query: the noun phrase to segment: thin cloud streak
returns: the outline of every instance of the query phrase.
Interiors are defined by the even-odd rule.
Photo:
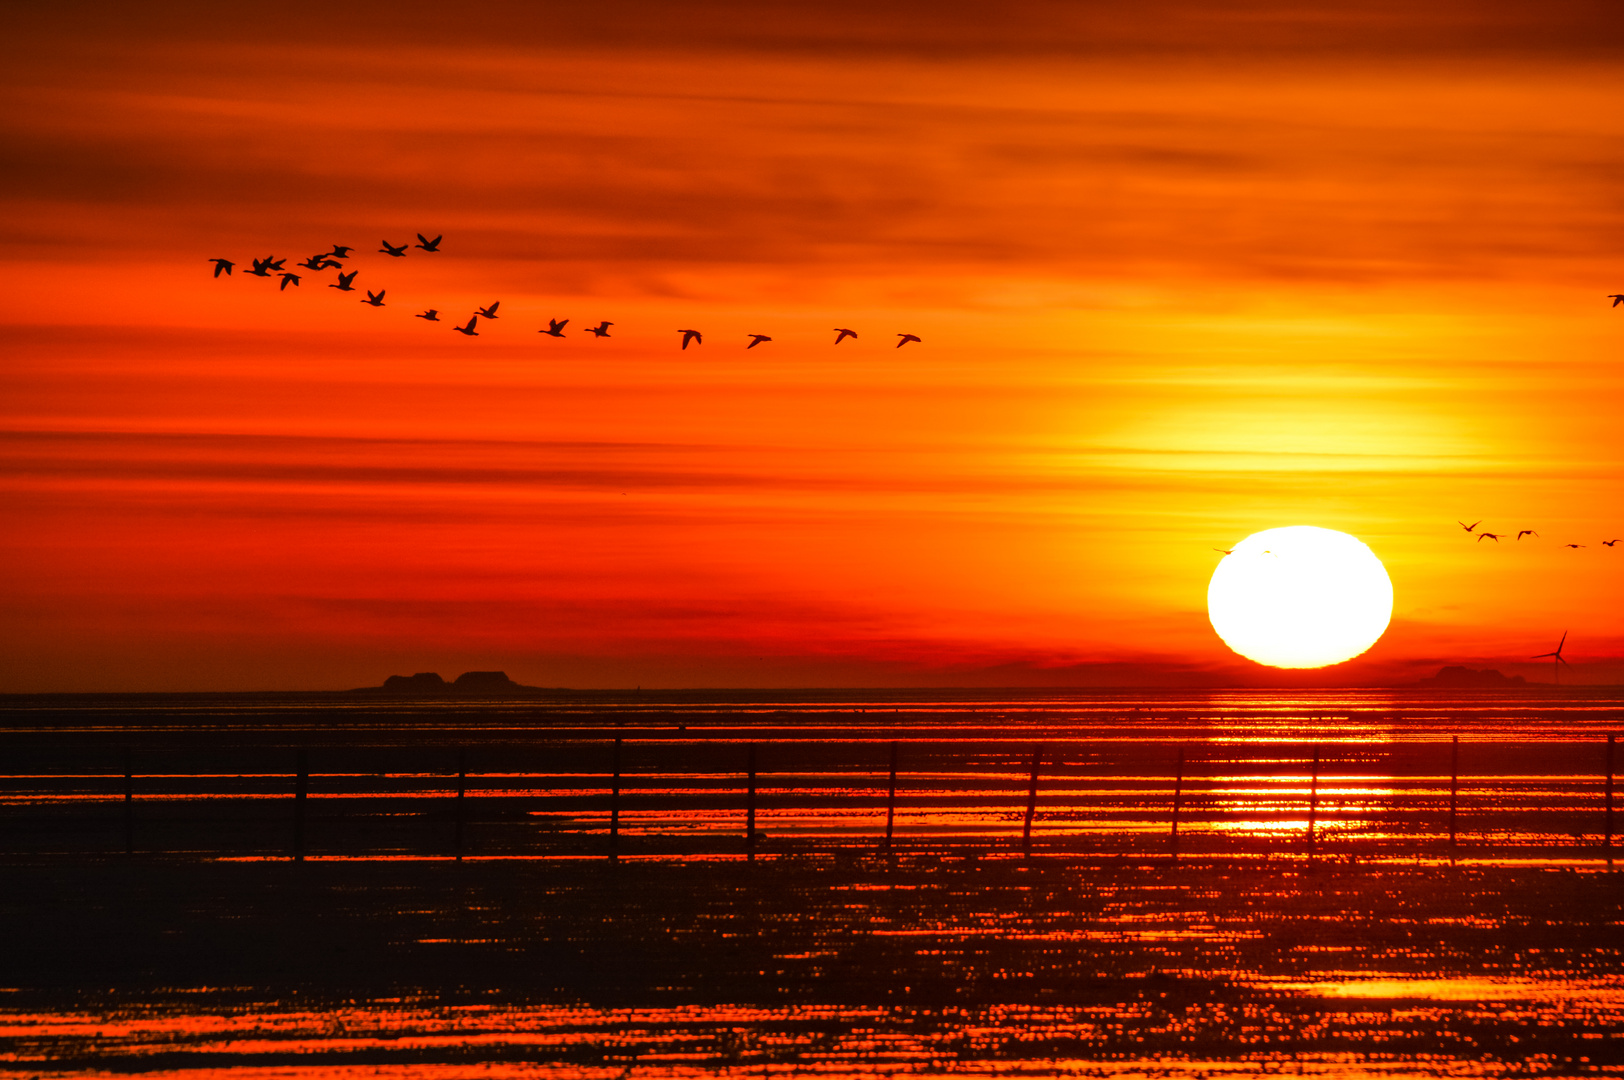
[[[1525,656],[1516,627],[1570,626],[1603,671],[1624,568],[1597,549],[1461,547],[1455,516],[1571,536],[1617,535],[1618,321],[1604,305],[1624,233],[1621,23],[1603,4],[1352,4],[1325,11],[1271,3],[758,6],[621,3],[445,11],[427,6],[316,8],[295,2],[276,20],[184,2],[139,14],[90,2],[19,13],[14,59],[0,79],[0,316],[9,349],[0,377],[0,646],[16,659],[0,689],[72,688],[84,657],[134,686],[362,684],[384,664],[498,666],[541,684],[717,683],[1242,677],[1202,612],[1216,548],[1280,523],[1316,523],[1359,534],[1388,562],[1400,600],[1394,629],[1365,660],[1323,678],[1408,678],[1439,657]],[[312,280],[286,292],[211,274],[206,259],[306,253],[356,243],[357,286],[389,291],[376,313]],[[500,298],[502,316],[469,341],[405,315],[431,306],[456,319]],[[563,316],[616,324],[608,341],[535,334]],[[447,237],[441,252],[389,259],[373,249],[423,232]],[[678,351],[676,327],[703,327],[704,345]]]

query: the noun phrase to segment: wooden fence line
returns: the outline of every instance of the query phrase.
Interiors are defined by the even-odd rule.
[[[291,859],[303,863],[307,853],[307,808],[310,776],[308,747],[298,747],[295,752]],[[1181,815],[1185,810],[1187,746],[1178,743],[1171,773],[1172,795],[1169,817],[1168,848],[1172,859],[1179,855]],[[1042,743],[1032,746],[1021,838],[1022,853],[1030,856],[1037,815],[1044,747]],[[744,773],[746,851],[753,859],[757,846],[758,742],[748,745]],[[468,748],[458,746],[455,796],[453,806],[453,855],[458,862],[464,858],[468,774]],[[1616,734],[1607,735],[1603,768],[1603,849],[1610,864],[1613,844]],[[121,748],[124,853],[135,854],[135,773],[133,752],[128,746]],[[1309,759],[1309,786],[1305,840],[1310,856],[1318,850],[1321,744],[1313,743]],[[623,737],[613,738],[609,817],[609,853],[615,856],[620,840]],[[1460,737],[1454,734],[1450,739],[1449,792],[1447,818],[1448,846],[1452,853],[1458,848],[1458,822],[1460,787]],[[889,851],[894,841],[902,740],[890,740],[884,846]],[[191,774],[152,774],[182,776]]]

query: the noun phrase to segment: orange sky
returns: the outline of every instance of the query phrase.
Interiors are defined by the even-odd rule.
[[[1567,631],[1580,680],[1624,681],[1624,553],[1599,544],[1624,533],[1623,313],[1604,298],[1624,286],[1624,30],[1604,3],[1343,4],[1310,13],[1285,3],[987,5],[810,3],[785,14],[752,4],[294,5],[272,20],[189,5],[60,4],[18,18],[15,57],[0,74],[0,690],[345,688],[398,672],[500,667],[527,684],[581,686],[1100,684],[1271,678],[1223,648],[1204,616],[1214,551],[1267,526],[1313,523],[1361,536],[1387,564],[1397,591],[1393,629],[1367,656],[1323,676],[1334,683],[1413,679],[1456,661],[1550,677],[1527,659]],[[295,290],[242,274],[251,256],[307,256],[336,242],[357,246],[358,285],[389,290],[381,311],[311,275]],[[471,340],[409,316],[430,305],[458,319],[496,299],[502,315]],[[1492,529],[1538,528],[1539,542],[1473,544],[1453,522],[1482,517]],[[616,323],[612,339],[540,337],[548,316]],[[445,234],[443,253],[392,260],[374,250],[420,231]],[[215,255],[245,263],[230,279],[208,276]],[[703,329],[705,345],[679,352],[675,329]]]

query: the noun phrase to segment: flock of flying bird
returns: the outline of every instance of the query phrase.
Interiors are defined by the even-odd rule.
[[[1469,524],[1457,521],[1462,529],[1476,537],[1476,543],[1487,539],[1498,542],[1508,534],[1495,533],[1487,530],[1477,531],[1484,518]],[[1522,529],[1516,533],[1515,540],[1520,541],[1527,536],[1539,537],[1539,533],[1532,529]],[[1619,543],[1624,541],[1624,537],[1600,541],[1601,545],[1610,548]],[[1584,548],[1590,545],[1570,542],[1560,545],[1565,548],[1576,549]]]
[[[296,265],[313,273],[336,268],[338,280],[327,287],[347,292],[356,291],[353,284],[359,270],[344,271],[344,261],[351,258],[352,246],[334,245],[330,251],[314,255]],[[279,292],[300,285],[303,275],[285,268],[286,259],[271,256],[263,259],[254,258],[247,275],[269,278],[274,275],[280,277]],[[444,235],[429,239],[419,232],[416,245],[404,244],[394,245],[385,240],[378,252],[395,258],[405,257],[412,246],[428,253],[437,253]],[[475,310],[465,325],[453,325],[453,329],[466,336],[478,336],[478,319],[497,320],[500,305],[498,301]],[[1464,531],[1475,536],[1477,542],[1492,540],[1497,543],[1507,535],[1477,528],[1484,519],[1471,523],[1457,522]],[[548,319],[549,327],[537,332],[561,339],[570,319]],[[704,344],[701,331],[682,328],[680,348],[684,350],[691,344]],[[231,275],[236,263],[230,259],[214,258],[214,276]],[[603,319],[599,324],[584,329],[597,338],[607,338],[614,323]],[[385,288],[374,293],[369,289],[363,304],[375,307],[385,307]],[[1562,651],[1567,635],[1565,631],[1556,652],[1543,654],[1536,658],[1551,658],[1554,664],[1567,663]],[[773,340],[769,335],[748,333],[747,350]],[[834,328],[836,346],[849,337],[856,340],[858,332],[845,328]],[[431,308],[414,316],[429,322],[441,322],[439,310]],[[922,340],[914,334],[898,333],[897,347]],[[1533,529],[1521,529],[1515,533],[1515,541],[1541,535]],[[1610,294],[1613,308],[1624,303],[1624,294]],[[1586,548],[1586,544],[1570,542],[1561,546],[1572,549]],[[1610,548],[1624,540],[1618,538],[1599,542]],[[1227,556],[1232,550],[1214,549]]]
[[[314,255],[296,265],[310,272],[337,269],[337,281],[327,287],[353,293],[358,270],[344,271],[344,261],[351,258],[352,246],[334,245],[332,250]],[[299,286],[304,275],[286,269],[287,258],[269,256],[263,259],[255,258],[246,274],[267,278],[280,276],[279,291],[285,291],[288,285]],[[429,239],[419,232],[416,244],[404,243],[396,246],[383,239],[379,253],[396,258],[406,257],[411,246],[428,253],[437,253],[444,235]],[[497,320],[500,305],[499,301],[475,309],[465,325],[453,325],[452,329],[466,336],[479,336],[477,326],[480,319]],[[570,319],[549,319],[549,327],[537,332],[562,339]],[[703,338],[700,330],[682,329],[680,348],[684,350],[691,344],[703,345]],[[237,263],[230,259],[213,258],[214,276],[231,275]],[[599,324],[584,328],[596,338],[607,338],[614,323],[603,319]],[[367,298],[359,302],[374,307],[384,307],[386,289],[375,292],[366,289]],[[834,328],[836,346],[847,338],[858,338],[857,331],[845,328]],[[747,350],[773,340],[769,335],[748,334]],[[430,322],[441,322],[439,310],[430,308],[414,316]],[[896,347],[923,340],[914,334],[899,333]]]
[[[1488,530],[1477,530],[1485,518],[1469,524],[1457,519],[1457,524],[1466,532],[1475,536],[1477,544],[1486,539],[1498,542],[1507,534],[1496,533]],[[1554,670],[1558,673],[1558,683],[1560,666],[1569,664],[1563,653],[1568,634],[1565,630],[1555,651],[1530,657],[1537,659],[1552,658]],[[1538,538],[1540,534],[1535,529],[1521,529],[1516,532],[1515,540],[1520,541],[1525,537],[1531,536]],[[1615,308],[1624,303],[1624,294],[1609,294],[1608,298],[1612,300],[1611,307]],[[1624,541],[1624,537],[1600,541],[1601,546],[1611,548]],[[1570,549],[1583,549],[1590,545],[1574,542],[1568,542],[1560,546]]]

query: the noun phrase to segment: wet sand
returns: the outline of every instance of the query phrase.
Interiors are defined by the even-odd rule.
[[[1273,1068],[1280,1059],[1324,1069],[1444,1060],[1557,1072],[1624,1066],[1624,891],[1616,874],[1524,869],[1376,868],[1281,861],[1252,865],[1010,858],[972,851],[897,859],[824,857],[652,863],[274,863],[8,864],[0,891],[7,942],[0,1050],[22,1072],[456,1067],[479,1061],[518,1071],[661,1074],[691,1066],[903,1071],[997,1063],[1041,1070],[1068,1063],[1158,1062],[1171,1069],[1214,1060]]]
[[[764,708],[698,702],[540,714],[533,705],[459,706],[459,714],[268,705],[100,712],[50,724],[35,710],[0,707],[12,768],[0,804],[0,1071],[7,1075],[521,1075],[605,1077],[736,1074],[1327,1075],[1542,1075],[1624,1070],[1624,883],[1601,849],[1600,748],[1620,715],[1613,697],[1418,705],[1301,697],[1181,712],[1167,701],[926,703],[908,723],[813,703]],[[1175,861],[1167,837],[1168,750],[1186,746],[1211,784]],[[253,766],[301,747],[333,770],[312,775],[307,861],[289,860],[289,775]],[[608,859],[603,754],[616,735],[646,748],[641,774],[627,757],[627,831]],[[1438,765],[1453,733],[1470,749],[1467,836],[1448,847]],[[915,782],[891,853],[882,844],[886,748],[893,737],[914,749]],[[755,858],[746,857],[737,757],[753,741],[765,766]],[[464,861],[453,860],[452,750],[488,761],[464,819]],[[1020,851],[1028,753],[1039,744],[1054,756],[1029,858]],[[135,805],[139,851],[122,852],[124,749],[155,764]],[[1314,745],[1323,751],[1316,845],[1305,843],[1303,760]]]

